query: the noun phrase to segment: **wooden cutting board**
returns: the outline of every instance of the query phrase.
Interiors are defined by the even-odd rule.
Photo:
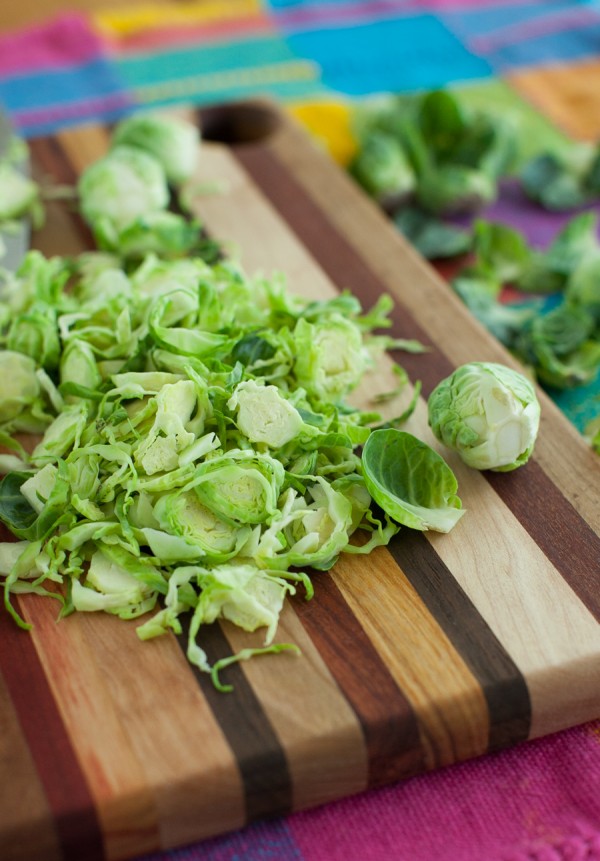
[[[122,859],[238,828],[258,817],[302,809],[558,730],[600,716],[600,459],[542,393],[542,425],[533,460],[513,474],[483,474],[469,469],[447,452],[467,514],[449,535],[402,531],[392,545],[367,557],[343,557],[331,572],[314,575],[315,598],[308,603],[300,596],[287,603],[276,640],[298,643],[303,653],[264,657],[231,668],[222,675],[235,692],[221,695],[186,662],[183,644],[173,635],[141,643],[132,624],[105,615],[77,614],[57,623],[55,602],[32,595],[17,599],[33,629],[21,632],[3,612],[0,618],[0,854],[3,860]],[[270,107],[248,105],[211,109],[203,114],[204,141],[196,179],[221,190],[198,198],[197,209],[213,236],[227,240],[250,272],[283,270],[293,291],[321,299],[348,288],[368,307],[385,291],[395,297],[394,336],[420,339],[431,348],[425,355],[396,357],[424,388],[409,429],[438,448],[427,427],[425,399],[437,381],[468,360],[513,361],[470,316],[445,283],[407,245],[377,210],[302,132]],[[69,183],[106,149],[108,129],[90,125],[31,143],[35,175]],[[90,245],[90,235],[71,207],[55,202],[36,244],[47,254],[73,254]],[[217,623],[206,630],[200,642],[212,659],[263,639]],[[392,387],[391,363],[385,360],[359,393],[365,405],[373,392]]]

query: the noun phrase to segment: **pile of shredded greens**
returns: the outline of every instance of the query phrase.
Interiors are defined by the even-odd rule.
[[[217,671],[232,661],[294,646],[273,643],[283,600],[301,584],[308,598],[313,594],[309,572],[329,570],[341,553],[364,554],[388,542],[401,526],[448,531],[463,514],[455,477],[443,459],[420,440],[399,429],[414,405],[394,423],[349,405],[347,398],[386,347],[398,345],[375,331],[389,325],[390,300],[386,297],[367,313],[348,293],[326,301],[307,301],[288,292],[283,276],[249,277],[236,262],[213,254],[203,260],[198,242],[163,242],[181,230],[187,239],[201,228],[181,215],[168,219],[166,184],[174,188],[160,156],[175,145],[161,119],[162,138],[145,130],[143,160],[135,155],[135,127],[119,131],[118,146],[84,176],[79,187],[81,208],[102,248],[70,259],[29,252],[16,276],[4,273],[0,305],[0,458],[0,519],[19,541],[0,543],[0,564],[6,608],[21,627],[27,627],[11,600],[16,593],[33,592],[59,600],[61,618],[75,611],[104,611],[126,619],[139,619],[138,635],[145,640],[170,630],[181,634],[184,614],[189,618],[188,658],[223,688]],[[265,649],[247,649],[211,667],[198,641],[199,628],[221,617],[249,631],[266,627]],[[144,177],[156,185],[141,207],[129,198],[128,209],[118,209],[118,196],[143,187]],[[33,451],[25,451],[22,435],[40,435]]]

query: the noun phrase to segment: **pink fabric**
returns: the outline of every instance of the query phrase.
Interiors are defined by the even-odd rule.
[[[61,16],[50,22],[21,31],[0,33],[0,76],[34,72],[38,69],[58,69],[81,64],[94,59],[105,52],[104,45],[99,36],[94,33],[85,16],[74,13],[70,13]]]
[[[600,721],[443,770],[291,817],[288,824],[304,861],[488,861],[600,861]]]

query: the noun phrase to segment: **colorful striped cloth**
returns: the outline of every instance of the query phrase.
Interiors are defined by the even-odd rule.
[[[234,0],[134,6],[116,0],[113,8],[91,16],[68,14],[23,32],[0,33],[0,98],[23,133],[33,137],[83,120],[116,118],[135,108],[189,102],[204,104],[258,94],[282,99],[343,165],[354,149],[348,119],[355,98],[374,94],[453,85],[472,103],[494,104],[518,115],[527,130],[524,140],[553,147],[569,137],[593,141],[600,135],[600,2],[596,0],[330,0]],[[251,825],[240,832],[145,859],[152,861],[395,861],[600,861],[600,721],[315,810]],[[522,229],[536,246],[545,246],[563,221],[561,216],[544,214],[524,201],[513,183],[507,182],[500,200],[486,214]],[[600,384],[556,395],[557,402],[580,430],[600,408]]]
[[[118,70],[108,57],[105,41],[85,16],[74,14],[67,14],[45,24],[17,33],[0,33],[0,102],[10,113],[16,127],[28,136],[40,135],[65,125],[98,118],[115,119],[132,109],[134,98],[122,84]]]

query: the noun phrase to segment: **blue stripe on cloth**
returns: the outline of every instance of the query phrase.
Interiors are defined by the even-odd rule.
[[[472,80],[490,77],[491,69],[487,61],[475,56],[434,16],[420,15],[393,18],[356,26],[304,31],[287,35],[287,41],[295,55],[315,61],[322,68],[322,84],[334,90],[351,96],[394,91],[411,91],[444,85],[452,81]]]
[[[114,66],[101,59],[97,59],[88,63],[62,70],[49,70],[27,74],[22,74],[0,79],[0,100],[10,112],[33,110],[55,105],[77,103],[89,98],[100,98],[125,92],[123,84],[117,74]]]
[[[258,822],[239,831],[219,837],[210,839],[188,847],[147,856],[137,861],[303,861],[303,856],[284,819],[277,819],[270,821]]]

